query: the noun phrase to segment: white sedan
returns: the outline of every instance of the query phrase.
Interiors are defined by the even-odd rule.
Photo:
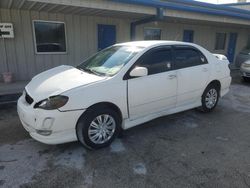
[[[195,44],[172,41],[140,41],[117,44],[101,51],[88,59],[76,67],[63,65],[44,72],[34,77],[26,87],[18,102],[18,114],[24,127],[34,139],[47,144],[59,144],[78,140],[86,147],[95,149],[107,146],[112,142],[121,130],[127,129],[159,117],[198,107],[205,112],[210,112],[216,107],[218,100],[228,92],[231,81],[227,58],[222,55],[214,54]]]

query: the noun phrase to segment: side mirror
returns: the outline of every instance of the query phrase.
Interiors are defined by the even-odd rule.
[[[136,67],[130,72],[130,76],[133,77],[141,77],[149,75],[148,74],[148,69],[145,67]]]

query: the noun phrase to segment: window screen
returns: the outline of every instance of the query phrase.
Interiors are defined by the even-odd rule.
[[[156,49],[158,50],[153,50],[143,55],[138,61],[137,66],[140,66],[148,68],[148,74],[150,75],[159,73],[167,71],[172,69],[172,57],[171,50],[169,49]]]
[[[224,50],[225,49],[226,37],[227,36],[226,33],[216,33],[216,39],[215,46],[215,50]]]
[[[207,61],[204,55],[199,51],[195,49],[191,48],[176,48],[175,51],[175,65],[177,69],[178,69],[195,66],[205,64],[207,63]]]
[[[144,28],[144,40],[161,40],[161,29],[150,28],[146,28],[145,30]]]
[[[54,22],[38,21],[34,21],[34,26],[35,42],[36,52],[39,53],[61,53],[66,52],[66,48],[65,29],[65,24],[60,22]]]

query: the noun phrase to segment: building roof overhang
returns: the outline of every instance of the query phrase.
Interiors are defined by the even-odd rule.
[[[231,17],[239,19],[249,20],[250,18],[250,11],[227,6],[223,5],[219,5],[201,2],[190,0],[139,0],[112,0],[112,1],[124,3],[141,5],[155,7],[160,7],[168,9],[182,11],[199,13],[211,15],[215,15],[222,16]]]
[[[0,0],[0,8],[9,9],[16,9],[40,11],[55,13],[84,15],[97,16],[108,16],[118,18],[125,18],[135,20],[133,21],[157,15],[157,8],[163,8],[163,12],[164,20],[189,20],[199,23],[204,22],[204,24],[208,22],[216,24],[231,24],[249,27],[250,25],[250,11],[240,9],[223,5],[217,5],[189,0],[87,0],[23,0]]]

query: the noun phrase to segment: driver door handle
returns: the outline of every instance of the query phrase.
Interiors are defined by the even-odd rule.
[[[170,75],[168,77],[169,79],[173,79],[177,77],[177,75],[175,74]]]

